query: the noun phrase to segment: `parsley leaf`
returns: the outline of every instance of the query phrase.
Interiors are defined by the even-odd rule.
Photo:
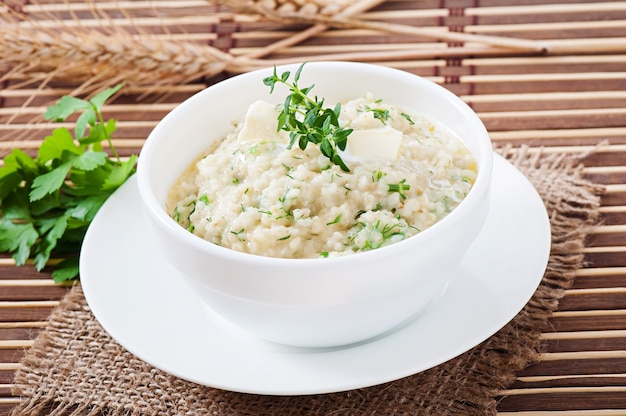
[[[11,252],[17,266],[24,265],[31,258],[37,271],[41,271],[49,264],[52,253],[73,255],[56,263],[52,275],[55,283],[77,278],[79,274],[77,255],[88,226],[109,196],[135,172],[138,156],[134,155],[122,161],[112,145],[111,136],[117,128],[115,120],[103,120],[102,105],[122,88],[121,84],[98,93],[89,100],[68,96],[63,97],[45,111],[44,116],[47,120],[64,121],[73,114],[78,113],[73,136],[67,128],[56,128],[45,138],[38,150],[35,159],[20,149],[14,149],[5,158],[0,170],[0,251]],[[103,143],[107,143],[111,154],[104,151]]]

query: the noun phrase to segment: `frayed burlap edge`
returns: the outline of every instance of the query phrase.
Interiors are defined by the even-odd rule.
[[[598,224],[601,187],[581,178],[583,155],[569,155],[544,152],[538,149],[505,147],[496,149],[528,177],[543,198],[552,226],[552,250],[545,276],[533,297],[520,313],[500,331],[481,344],[458,357],[422,373],[386,384],[345,392],[322,395],[288,397],[242,394],[204,387],[178,379],[153,368],[139,360],[110,339],[91,314],[78,284],[71,290],[50,317],[48,326],[39,336],[22,361],[16,374],[14,394],[22,397],[22,402],[10,415],[51,416],[211,415],[229,416],[260,415],[400,415],[410,414],[431,415],[495,415],[498,392],[508,387],[515,380],[515,373],[535,361],[541,349],[539,338],[541,332],[548,331],[548,319],[566,290],[572,285],[576,272],[582,265],[584,258],[582,253],[589,230]]]

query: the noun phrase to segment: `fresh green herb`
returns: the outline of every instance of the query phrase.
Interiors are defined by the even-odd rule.
[[[277,239],[277,241],[283,241],[288,239],[292,236],[289,234],[287,235],[286,235],[282,237]]]
[[[379,248],[396,236],[400,236],[404,238],[406,234],[402,230],[405,226],[402,222],[383,225],[380,220],[373,224],[368,224],[361,222],[359,222],[353,226],[350,240],[354,242],[358,234],[364,232],[370,236],[363,244],[362,249],[365,250],[371,250]]]
[[[35,158],[17,148],[4,158],[4,164],[0,168],[0,250],[10,252],[18,266],[25,264],[28,259],[33,259],[36,270],[43,270],[53,253],[73,255],[55,265],[52,275],[55,283],[78,278],[78,253],[87,228],[106,199],[135,172],[136,154],[122,162],[112,145],[111,136],[116,131],[116,120],[105,121],[102,112],[103,104],[122,88],[121,84],[105,90],[88,100],[65,96],[46,110],[44,116],[47,120],[64,121],[73,114],[80,113],[75,124],[74,135],[65,127],[55,129],[44,139]],[[107,143],[112,157],[104,151],[103,142]]]
[[[272,76],[266,77],[263,81],[265,85],[270,87],[270,93],[272,93],[277,83],[283,84],[289,88],[290,93],[282,104],[278,119],[278,131],[283,130],[289,132],[290,142],[288,147],[290,150],[297,141],[301,150],[305,150],[309,142],[320,146],[321,153],[347,173],[349,169],[342,159],[339,152],[345,150],[347,143],[347,139],[352,130],[343,128],[339,124],[339,117],[341,109],[340,102],[333,109],[324,107],[324,99],[320,100],[316,97],[312,98],[308,96],[314,85],[303,88],[299,87],[298,82],[305,62],[297,69],[292,83],[287,80],[291,75],[290,71],[286,71],[279,75],[275,66]]]
[[[342,214],[338,214],[333,220],[325,224],[328,225],[326,226],[336,224],[340,222],[342,218]]]
[[[372,181],[375,182],[379,182],[385,175],[386,177],[386,173],[377,170],[372,172]]]
[[[383,209],[383,205],[379,202],[371,211],[375,212]],[[369,212],[366,210],[359,210],[354,218],[356,220],[362,215],[367,212]]]
[[[405,195],[404,191],[410,190],[410,184],[406,184],[406,179],[402,179],[399,183],[395,184],[388,184],[388,192],[397,192],[402,200],[406,200],[407,198],[406,193]]]
[[[320,252],[320,257],[324,258],[328,258],[329,256],[329,252],[327,251],[324,251]]]
[[[390,114],[388,110],[387,109],[373,108],[369,106],[365,106],[365,111],[371,112],[372,113],[374,118],[380,121],[384,124],[390,119]]]
[[[406,119],[409,123],[410,125],[414,125],[416,123],[411,119],[410,115],[407,114],[403,112],[402,114],[401,112],[401,116]]]
[[[208,195],[205,193],[198,198],[198,201],[204,203],[205,205],[209,205],[210,203],[210,201]]]
[[[239,241],[245,241],[245,240],[242,236],[242,235],[245,231],[245,229],[243,228],[238,231],[234,231],[232,230],[229,232],[237,237]]]

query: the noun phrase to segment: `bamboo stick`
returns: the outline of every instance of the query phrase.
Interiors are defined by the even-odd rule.
[[[128,27],[133,28],[144,27],[160,27],[165,25],[196,25],[218,24],[223,20],[223,16],[215,15],[197,15],[193,16],[183,16],[176,18],[170,18],[166,20],[158,17],[135,17],[131,20],[123,18],[111,19],[111,24],[118,28]],[[37,20],[37,24],[40,28],[60,30],[74,28],[101,28],[103,25],[103,19],[93,18],[79,18],[81,19],[49,20]],[[22,22],[21,26],[30,26],[30,22]]]
[[[54,308],[59,305],[59,301],[32,301],[0,301],[0,309],[15,308]],[[49,280],[53,283],[52,287],[53,286],[57,285],[50,279]]]
[[[626,330],[601,330],[597,331],[582,331],[560,332],[541,333],[540,339],[545,340],[566,340],[589,339],[619,338],[626,338]]]
[[[552,352],[544,353],[539,356],[539,361],[552,361],[575,360],[605,359],[618,359],[626,358],[626,351],[622,350],[607,351],[588,351],[566,352]]]
[[[33,328],[43,328],[48,325],[48,321],[22,321],[16,322],[10,321],[12,322],[0,322],[0,329],[5,329],[24,328],[28,329]]]
[[[620,225],[604,225],[598,226],[594,228],[589,232],[592,234],[599,234],[622,233],[626,233],[626,225],[618,224]],[[623,169],[622,171],[619,172],[623,172]]]
[[[553,375],[547,375],[543,376],[539,375],[533,376],[518,376],[517,379],[519,381],[529,383],[541,382],[563,380],[575,379],[590,378],[616,378],[620,379],[622,378],[626,378],[626,374],[618,374],[610,373],[608,374],[593,374]]]
[[[597,288],[575,289],[570,289],[566,290],[566,294],[570,296],[602,295],[613,294],[622,294],[626,293],[626,287],[610,287],[608,288]],[[578,276],[608,276],[616,274],[622,274],[626,271],[626,267],[608,267],[606,268],[582,269],[593,273],[585,273],[575,274]]]
[[[565,22],[549,22],[527,23],[496,24],[492,25],[468,25],[463,28],[469,32],[474,32],[482,34],[497,33],[508,33],[531,32],[535,34],[540,32],[544,32],[542,37],[551,37],[549,32],[553,32],[554,36],[558,36],[558,32],[569,30],[570,31],[578,30],[581,31],[586,31],[602,29],[617,30],[626,28],[626,21],[622,20],[610,20],[612,21],[602,20],[604,21],[574,22],[567,21]]]
[[[504,103],[527,102],[544,102],[548,101],[553,102],[569,102],[582,101],[586,102],[598,100],[626,99],[626,91],[602,90],[595,90],[593,91],[554,92],[518,93],[488,94],[474,95],[462,95],[461,98],[474,104],[495,103]]]
[[[34,124],[30,123],[0,124],[0,131],[14,130],[49,131],[59,127],[65,127],[71,130],[75,125],[70,122],[55,123],[43,122]],[[151,121],[134,120],[130,121],[118,121],[117,124],[118,130],[124,128],[142,128],[148,130],[153,128],[159,121]]]
[[[600,212],[605,213],[622,213],[626,212],[626,205],[613,205],[609,206],[603,206],[599,208]],[[608,247],[604,246],[605,247],[589,247],[588,250],[605,249],[610,250],[611,248],[612,247]]]
[[[139,87],[127,86],[124,90],[126,94],[142,94],[149,90],[158,93],[168,94],[181,93],[187,94],[194,93],[206,88],[206,85],[189,83],[190,84],[166,85],[162,85],[154,87]],[[14,88],[10,87],[0,90],[0,97],[13,98],[28,97],[36,93],[40,97],[46,97],[57,98],[63,95],[69,94],[74,90],[71,88],[52,88],[48,89]],[[19,79],[24,76],[12,78]],[[107,107],[111,106],[113,104],[108,104]]]
[[[18,147],[24,150],[27,149],[37,149],[42,145],[42,140],[2,140],[0,143],[0,149],[9,150]],[[141,148],[145,142],[145,138],[125,138],[121,139],[112,139],[113,146],[117,149],[121,149],[128,148],[132,149],[137,148]],[[106,149],[109,144],[103,145]]]
[[[0,340],[0,350],[17,349],[21,349],[30,348],[34,344],[34,340]]]
[[[609,185],[605,185],[605,193],[609,194],[622,193],[626,193],[626,184],[607,184]]]
[[[549,394],[564,394],[587,393],[591,393],[595,394],[602,393],[626,393],[626,386],[586,386],[582,387],[535,387],[533,388],[507,389],[499,391],[497,395],[508,396],[532,395]]]
[[[168,9],[207,7],[207,0],[178,0],[174,2],[167,0],[154,0],[146,1],[138,0],[136,1],[104,1],[96,3],[98,8],[104,10],[108,10],[129,9],[134,10],[157,9],[159,10]],[[22,6],[25,13],[30,14],[41,12],[65,12],[69,10],[80,11],[89,11],[93,7],[90,0],[85,2],[80,2],[70,3],[66,2],[48,3],[30,2]]]
[[[614,174],[626,173],[626,166],[596,166],[594,167],[586,167],[583,173],[590,174],[613,175]],[[608,226],[603,226],[606,227]]]
[[[626,136],[626,127],[613,127],[609,128],[568,129],[548,130],[527,130],[505,131],[494,131],[490,132],[491,140],[511,140],[522,141],[532,139],[552,139],[556,138],[575,139],[594,138],[612,136]],[[609,146],[600,146],[598,150],[606,151],[616,153],[626,152],[626,145],[613,144]],[[576,146],[571,147],[559,147],[559,151],[566,148],[576,149],[575,151],[582,149],[590,149],[593,147],[584,146],[580,147]],[[550,152],[550,149],[545,150]]]
[[[471,16],[503,16],[522,15],[526,16],[533,15],[539,15],[543,16],[556,15],[589,13],[598,12],[609,12],[622,11],[626,10],[626,3],[622,2],[596,2],[586,3],[558,3],[523,5],[482,7],[470,8],[465,9],[465,14]]]
[[[552,316],[556,318],[585,318],[589,317],[594,318],[600,318],[608,316],[626,316],[626,309],[603,309],[599,310],[590,310],[568,311],[557,311],[553,312]]]

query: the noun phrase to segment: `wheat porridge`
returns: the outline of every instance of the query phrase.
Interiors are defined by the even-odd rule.
[[[353,129],[342,156],[350,171],[343,169],[322,154],[319,147],[310,146],[303,150],[296,145],[289,149],[289,133],[276,131],[279,111],[274,105],[261,101],[253,103],[245,116],[224,139],[215,145],[186,171],[169,194],[168,212],[180,225],[209,242],[246,253],[280,258],[311,258],[340,256],[378,248],[413,236],[431,226],[451,212],[466,196],[476,178],[477,166],[470,152],[458,138],[445,127],[407,109],[399,109],[370,95],[341,104],[340,125]]]

